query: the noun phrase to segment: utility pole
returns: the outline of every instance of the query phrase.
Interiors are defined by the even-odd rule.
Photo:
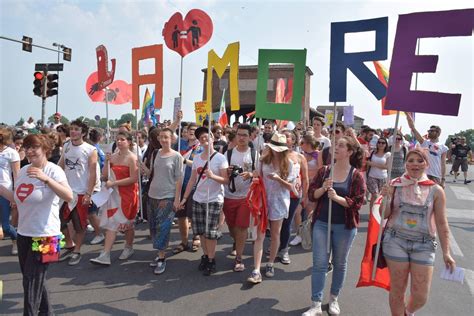
[[[57,47],[57,53],[58,51],[57,58],[57,63],[59,64],[60,59],[61,49],[67,48],[64,45],[56,43],[51,44],[55,47]],[[59,94],[56,94],[56,109],[55,113],[57,113],[59,112],[58,105],[58,100]],[[59,71],[57,71],[58,77],[59,75]],[[58,83],[59,83],[59,78],[57,79]]]

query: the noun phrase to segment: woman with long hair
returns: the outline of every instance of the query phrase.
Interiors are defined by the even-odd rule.
[[[394,141],[392,146],[394,146],[393,155],[392,165],[390,179],[393,179],[402,176],[405,171],[405,163],[408,149],[406,147],[404,143],[404,139],[402,133],[398,133],[394,135]],[[391,145],[388,150],[391,152]]]
[[[455,268],[455,260],[451,257],[449,240],[450,232],[446,212],[446,198],[445,193],[441,186],[428,179],[426,172],[428,165],[428,156],[422,149],[415,149],[408,152],[406,162],[406,171],[402,176],[391,181],[390,185],[382,189],[382,195],[391,197],[385,216],[388,220],[383,240],[383,253],[389,269],[391,282],[389,301],[391,312],[393,316],[412,315],[424,306],[427,301],[431,284],[437,245],[436,232],[438,232],[445,265],[452,273]],[[410,278],[410,294],[407,304],[404,300],[408,282]]]
[[[5,128],[0,128],[0,184],[10,191],[13,187],[13,184],[17,176],[20,169],[20,157],[18,152],[10,146],[12,142],[12,134],[10,130]],[[17,234],[16,230],[10,222],[10,218],[12,210],[10,201],[5,198],[0,196],[0,210],[2,221],[2,228],[5,234],[11,237],[12,241],[11,255],[18,255],[17,244]]]
[[[91,263],[105,265],[111,265],[110,253],[118,231],[125,233],[125,245],[124,249],[119,257],[120,260],[126,260],[134,253],[133,249],[134,231],[134,221],[138,211],[138,174],[137,157],[135,153],[131,151],[133,148],[132,134],[124,131],[118,133],[116,138],[117,150],[114,154],[107,153],[106,157],[105,166],[102,172],[104,180],[106,179],[106,187],[114,189],[104,207],[100,222],[101,227],[106,229],[104,249],[98,257],[90,260]]]
[[[269,260],[266,266],[265,276],[270,278],[274,276],[274,269],[273,264],[277,255],[278,248],[280,244],[280,234],[283,220],[289,216],[290,198],[290,192],[294,187],[293,161],[289,158],[288,147],[286,141],[286,136],[278,133],[274,133],[271,139],[267,144],[261,159],[261,164],[259,170],[260,177],[263,179],[266,195],[268,215],[268,219],[270,224],[271,240]],[[265,233],[258,229],[257,238],[254,243],[254,269],[247,280],[251,283],[256,284],[262,281],[260,270],[263,248],[263,242],[265,237]]]
[[[368,168],[367,175],[367,189],[371,193],[370,206],[371,210],[376,199],[379,195],[382,188],[385,184],[387,180],[388,174],[389,161],[392,153],[388,152],[388,142],[386,138],[380,137],[376,143],[376,147],[370,155],[366,163]]]
[[[333,171],[333,180],[330,179],[331,166],[326,166],[320,169],[310,185],[308,195],[310,200],[317,203],[312,217],[313,229],[313,257],[312,280],[312,307],[302,315],[307,316],[318,315],[322,313],[321,306],[325,284],[326,275],[328,271],[329,253],[332,253],[333,272],[329,304],[329,313],[333,315],[341,314],[338,302],[338,297],[345,279],[349,252],[356,234],[359,221],[359,211],[363,203],[365,192],[365,184],[363,176],[358,169],[362,164],[363,151],[353,137],[344,136],[336,143]],[[331,199],[333,208],[329,219],[329,203]],[[328,224],[331,220],[331,233],[328,237]],[[330,236],[330,249],[327,249],[327,240]]]

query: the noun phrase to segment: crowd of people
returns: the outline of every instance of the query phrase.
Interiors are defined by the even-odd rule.
[[[118,259],[126,260],[134,254],[135,221],[141,204],[143,217],[147,220],[151,242],[150,265],[157,276],[165,272],[171,229],[177,223],[180,239],[172,254],[203,249],[198,268],[207,277],[217,272],[216,247],[226,223],[232,240],[233,272],[246,271],[242,258],[246,241],[252,238],[254,265],[247,278],[248,283],[257,284],[263,281],[261,266],[265,261],[264,278],[275,277],[275,263],[291,264],[290,247],[301,243],[302,235],[290,236],[305,219],[312,219],[312,247],[311,308],[302,315],[308,316],[320,314],[327,274],[332,272],[329,306],[329,314],[340,314],[338,299],[344,284],[350,250],[359,226],[359,212],[364,203],[372,206],[379,195],[386,197],[383,203],[389,203],[388,222],[383,241],[383,250],[391,276],[390,307],[393,315],[411,315],[425,304],[429,291],[437,244],[435,238],[438,232],[445,265],[453,271],[455,263],[450,254],[444,185],[448,151],[451,156],[456,180],[460,166],[467,185],[467,157],[472,153],[462,137],[449,149],[439,141],[441,128],[431,125],[427,137],[422,137],[408,113],[407,121],[420,146],[412,149],[399,131],[380,133],[365,125],[358,132],[340,122],[326,127],[323,119],[316,116],[308,127],[300,121],[291,129],[277,125],[274,120],[266,120],[263,127],[236,122],[231,126],[221,126],[215,122],[204,122],[203,126],[182,122],[182,112],[176,121],[133,132],[130,124],[122,124],[112,144],[104,145],[102,130],[90,128],[79,119],[63,125],[58,112],[52,125],[29,134],[20,129],[0,127],[0,202],[3,234],[12,239],[12,255],[18,255],[23,278],[25,314],[47,313],[52,311],[45,283],[48,264],[53,261],[66,261],[71,267],[81,262],[81,249],[87,229],[91,226],[95,235],[90,244],[104,244],[103,250],[89,263],[111,266],[111,252],[118,232],[125,234],[125,246]],[[258,189],[262,192],[261,209],[252,208],[247,198]],[[99,208],[94,202],[94,195],[107,194],[107,201]],[[412,285],[409,300],[404,302],[409,274]],[[270,238],[269,249],[264,249],[264,238]],[[24,124],[33,124],[32,118]],[[328,224],[332,231],[328,237]]]

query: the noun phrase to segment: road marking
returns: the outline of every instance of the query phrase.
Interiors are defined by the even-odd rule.
[[[461,200],[474,201],[474,195],[468,188],[459,186],[449,186],[449,187],[453,192],[458,200]]]
[[[464,278],[469,289],[471,293],[471,296],[474,297],[474,271],[467,269],[465,269],[465,271]]]
[[[464,257],[464,255],[459,246],[451,231],[450,232],[450,247],[453,255],[461,257]]]
[[[458,209],[450,208],[446,208],[448,218],[454,218],[466,220],[470,221],[474,221],[474,210],[464,209]]]

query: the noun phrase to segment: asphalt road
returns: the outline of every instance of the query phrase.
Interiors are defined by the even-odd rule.
[[[119,262],[118,257],[123,247],[123,237],[119,238],[112,253],[113,264],[109,267],[96,266],[89,263],[89,259],[97,256],[102,246],[84,246],[82,263],[72,268],[65,263],[52,264],[48,273],[48,285],[56,314],[81,315],[292,315],[299,315],[310,306],[310,277],[312,261],[311,253],[294,246],[290,251],[292,263],[287,266],[276,264],[276,276],[272,279],[265,279],[261,284],[251,287],[245,281],[252,267],[252,247],[250,243],[246,245],[244,261],[247,270],[242,273],[232,272],[232,258],[227,256],[231,248],[230,237],[226,234],[219,242],[217,256],[218,273],[210,277],[203,276],[197,269],[201,253],[185,252],[168,258],[166,274],[155,276],[148,265],[155,255],[147,235],[146,224],[139,224],[137,231],[135,253],[129,261]],[[447,196],[448,217],[453,237],[453,252],[457,265],[466,269],[464,285],[439,279],[442,266],[442,254],[438,250],[429,303],[416,315],[472,315],[474,298],[474,249],[472,245],[474,229],[474,184],[452,183],[452,177],[448,177],[446,192]],[[388,292],[378,288],[356,288],[364,249],[367,229],[368,207],[362,209],[362,222],[351,251],[346,282],[340,297],[342,315],[389,315]],[[18,315],[22,313],[22,279],[16,257],[10,255],[10,240],[2,240],[0,244],[0,278],[3,282],[3,296],[0,300],[0,315]],[[171,246],[178,244],[178,230],[173,228]],[[331,274],[327,279],[325,299],[327,303]],[[474,179],[474,172],[470,172],[470,178]],[[87,240],[93,237],[90,233]]]

